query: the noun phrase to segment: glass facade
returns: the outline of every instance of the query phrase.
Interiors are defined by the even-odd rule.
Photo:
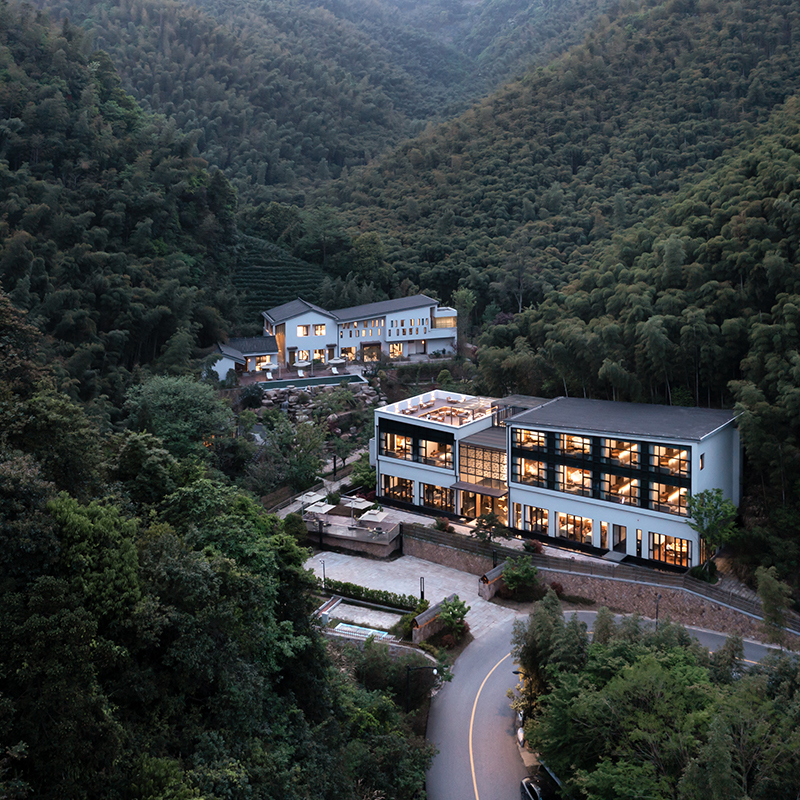
[[[455,509],[454,500],[454,490],[449,488],[428,484],[420,484],[420,504],[425,507],[437,509],[453,513]]]
[[[649,558],[658,561],[676,566],[687,567],[691,565],[691,557],[692,545],[690,541],[653,532],[649,532]]]
[[[573,434],[512,428],[511,481],[517,483],[661,512],[686,516],[686,502],[690,494],[691,448]]]
[[[507,457],[504,451],[470,445],[462,445],[459,449],[459,480],[496,489],[506,489]]]
[[[383,476],[383,495],[392,499],[409,503],[413,503],[414,485],[412,480],[386,475]]]
[[[381,455],[389,456],[406,460],[413,460],[413,441],[411,437],[388,432],[382,432],[380,440],[380,448]]]
[[[592,519],[564,513],[558,513],[558,535],[567,539],[588,544],[592,544],[592,531],[593,523]]]
[[[418,460],[423,463],[433,466],[439,466],[451,469],[453,465],[453,446],[449,444],[426,440],[418,440]]]
[[[547,484],[547,474],[546,463],[518,456],[512,456],[512,481],[529,485],[545,487]]]

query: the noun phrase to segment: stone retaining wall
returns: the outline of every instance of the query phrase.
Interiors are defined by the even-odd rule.
[[[755,619],[743,613],[691,594],[680,589],[643,585],[541,569],[539,574],[546,582],[559,582],[567,595],[575,595],[594,600],[598,607],[604,605],[615,611],[623,613],[637,613],[651,619],[655,618],[657,594],[661,594],[659,605],[659,620],[672,619],[672,621],[760,640],[764,639],[761,620]],[[492,559],[404,536],[403,553],[479,576],[492,568]],[[787,636],[790,646],[800,650],[800,637]]]

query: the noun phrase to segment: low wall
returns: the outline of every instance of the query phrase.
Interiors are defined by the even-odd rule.
[[[322,535],[322,548],[334,551],[337,550],[358,553],[374,558],[382,559],[387,558],[400,548],[401,537],[396,537],[388,543],[366,541],[353,538]],[[308,534],[308,540],[317,546],[320,541],[318,531],[313,531]]]
[[[560,583],[566,593],[594,600],[598,607],[603,605],[617,612],[636,613],[651,619],[655,618],[657,594],[661,594],[659,605],[659,619],[664,620],[668,617],[675,622],[730,633],[736,633],[747,638],[763,640],[762,622],[741,612],[723,606],[711,600],[698,597],[679,588],[670,588],[560,572],[539,567],[539,573],[544,581]],[[402,552],[419,558],[480,576],[492,568],[492,558],[405,536]],[[787,634],[787,641],[794,642],[793,647],[800,648],[800,638]]]

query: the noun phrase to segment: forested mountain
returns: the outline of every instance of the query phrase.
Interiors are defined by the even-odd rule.
[[[799,235],[800,89],[800,8],[788,0],[730,3],[675,1],[621,7],[567,55],[509,85],[461,117],[401,146],[394,154],[337,186],[341,207],[364,227],[381,233],[391,266],[425,290],[447,299],[458,285],[474,292],[474,319],[488,324],[479,353],[484,390],[490,393],[572,394],[633,400],[709,405],[742,404],[741,429],[748,457],[746,519],[755,526],[743,551],[775,564],[795,580],[800,562],[800,535],[796,514],[800,459],[796,320]],[[760,524],[772,517],[774,539]]]
[[[364,164],[394,145],[492,88],[514,68],[570,44],[597,9],[598,0],[575,0],[552,7],[537,0],[510,8],[490,1],[475,6],[454,4],[436,13],[438,34],[449,24],[440,15],[456,15],[459,35],[447,41],[424,28],[435,6],[419,4],[411,10],[377,2],[323,3],[277,0],[265,3],[200,0],[190,3],[131,0],[112,5],[85,0],[41,0],[40,6],[87,29],[95,47],[108,51],[127,88],[144,109],[163,114],[181,131],[189,135],[200,156],[224,171],[246,205],[275,200],[305,204],[304,193],[355,165]],[[504,37],[525,29],[511,47]],[[502,56],[486,55],[493,47],[502,49]]]

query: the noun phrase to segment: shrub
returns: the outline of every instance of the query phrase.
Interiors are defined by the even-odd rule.
[[[453,527],[446,518],[437,518],[434,524],[434,529],[445,532],[455,532]]]
[[[563,584],[557,581],[551,581],[550,586],[557,596],[558,598],[562,598],[564,595],[564,589]]]
[[[340,503],[341,497],[340,493],[336,491],[332,491],[326,495],[326,503],[333,505],[337,505]]]
[[[698,565],[691,568],[688,574],[692,577],[711,584],[717,583],[717,564],[713,561],[709,561],[707,565]]]
[[[442,636],[441,642],[443,647],[447,649],[453,649],[456,645],[456,640],[453,634],[448,633]]]
[[[413,623],[415,618],[429,608],[430,605],[428,600],[420,600],[414,610],[407,614],[403,615],[398,623],[394,627],[393,631],[399,635],[404,639],[412,639]]]
[[[537,568],[532,563],[531,556],[522,556],[508,559],[503,570],[503,579],[512,597],[518,600],[528,600],[541,599],[545,591],[539,581]]]
[[[263,395],[263,389],[257,384],[252,384],[243,388],[239,393],[238,400],[242,408],[257,408],[261,406]]]
[[[455,594],[452,600],[443,600],[440,606],[440,610],[439,617],[444,624],[446,630],[454,636],[456,642],[460,641],[463,635],[468,631],[468,627],[465,618],[471,608]]]
[[[524,551],[535,554],[541,554],[543,550],[543,546],[541,542],[537,540],[525,540],[523,543],[523,547]]]
[[[400,595],[383,590],[374,589],[347,582],[342,582],[327,578],[326,583],[326,588],[329,593],[364,601],[405,610],[414,610],[420,601],[418,597],[407,595]],[[317,578],[317,584],[321,589],[322,583],[321,578]]]
[[[283,525],[285,533],[292,536],[300,545],[306,545],[308,531],[305,523],[301,515],[296,513],[290,513],[283,519]]]

